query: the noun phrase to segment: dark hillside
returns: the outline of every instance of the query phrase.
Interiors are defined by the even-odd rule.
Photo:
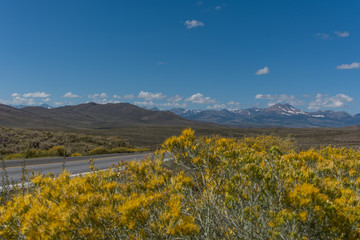
[[[40,117],[37,116],[37,114],[29,112],[23,111],[24,110],[14,108],[6,105],[0,104],[0,126],[18,127],[31,128],[35,126],[41,126],[45,128],[58,128],[57,124],[52,122],[48,122]]]
[[[68,106],[51,109],[40,107],[27,107],[22,109],[18,109],[4,105],[0,106],[0,126],[9,127],[21,127],[39,129],[47,129],[51,128],[62,129],[101,129],[116,128],[128,126],[185,126],[204,125],[201,123],[197,123],[183,118],[173,113],[166,111],[153,111],[144,109],[128,103],[106,104],[87,103],[74,106]]]

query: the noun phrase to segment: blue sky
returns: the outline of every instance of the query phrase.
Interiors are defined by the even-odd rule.
[[[354,114],[360,112],[360,58],[359,1],[311,0],[263,0],[171,1],[167,0],[121,1],[65,1],[27,1],[5,0],[0,2],[0,84],[0,102],[6,104],[37,105],[43,103],[55,106],[83,103],[93,101],[100,103],[117,102],[130,102],[140,106],[167,109],[178,107],[201,109],[264,107],[277,103],[289,103],[305,111],[326,110],[344,110]]]

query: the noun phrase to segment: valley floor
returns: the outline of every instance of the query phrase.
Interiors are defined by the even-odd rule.
[[[283,137],[291,137],[295,139],[298,150],[308,149],[311,147],[319,148],[321,146],[326,146],[330,145],[342,147],[349,147],[356,148],[360,147],[360,128],[356,127],[338,128],[248,128],[204,127],[195,127],[193,128],[198,136],[205,135],[209,136],[213,135],[217,135],[230,138],[235,138],[240,139],[246,136],[271,135]],[[136,127],[128,127],[113,129],[92,130],[80,131],[96,135],[115,135],[120,136],[130,142],[130,144],[143,147],[157,148],[166,139],[171,136],[180,134],[185,127],[167,126],[153,126],[149,127],[140,126]]]

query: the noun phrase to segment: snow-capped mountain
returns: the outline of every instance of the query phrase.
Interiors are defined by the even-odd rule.
[[[276,104],[264,110],[267,112],[271,112],[275,113],[289,116],[294,115],[304,114],[306,115],[307,113],[294,107],[289,104]]]
[[[175,109],[171,109],[170,112],[176,113],[175,114],[183,117],[186,118],[189,116],[195,115],[196,114],[202,112],[202,110],[194,110],[179,108],[173,108]]]
[[[296,108],[288,104],[277,104],[267,108],[255,108],[231,110],[224,109],[222,110],[202,110],[172,109],[170,111],[180,116],[188,119],[209,122],[239,127],[339,127],[360,124],[360,114],[353,116],[345,111],[326,111],[306,112]]]

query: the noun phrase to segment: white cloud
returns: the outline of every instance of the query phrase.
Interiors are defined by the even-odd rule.
[[[267,99],[271,97],[271,95],[269,94],[264,95],[262,94],[257,94],[255,97],[255,99]]]
[[[350,35],[348,31],[341,32],[337,31],[335,31],[334,34],[341,38],[348,37]]]
[[[183,99],[180,95],[176,95],[171,97],[170,97],[166,100],[169,102],[179,102]]]
[[[108,95],[105,93],[101,93],[99,97],[104,98],[108,98]]]
[[[350,64],[345,64],[339,65],[335,68],[339,69],[356,69],[360,68],[360,63],[358,62],[354,62]]]
[[[231,110],[239,109],[241,105],[241,103],[240,102],[230,101],[226,104],[228,105],[228,109],[233,109]]]
[[[9,101],[4,99],[0,99],[0,104],[4,104],[7,105],[11,103]]]
[[[115,103],[113,104],[118,103],[122,103],[120,101],[116,100],[107,100],[104,102],[102,103]]]
[[[93,102],[100,104],[115,103],[121,103],[120,101],[116,100],[112,100],[105,98],[101,98],[97,99],[93,99]]]
[[[88,98],[92,99],[101,98],[108,98],[108,95],[105,93],[97,93],[95,94],[90,94],[89,93]]]
[[[326,108],[336,108],[343,107],[348,103],[353,101],[353,98],[350,97],[344,94],[338,94],[334,96],[330,97],[330,96],[318,93],[313,102],[312,100],[309,104],[308,109],[316,110]]]
[[[67,98],[80,98],[80,96],[72,93],[73,92],[68,92],[62,97]]]
[[[133,99],[136,97],[134,95],[130,94],[122,96],[115,94],[113,96],[114,99]]]
[[[145,101],[149,102],[153,100],[160,100],[166,97],[166,96],[161,93],[162,92],[156,93],[154,93],[142,91],[138,94],[137,98],[141,98],[146,100]]]
[[[230,101],[226,104],[229,105],[233,105],[231,106],[236,105],[237,106],[241,104],[239,102],[231,101]]]
[[[291,105],[297,106],[305,104],[303,103],[305,102],[301,100],[296,98],[294,95],[289,95],[283,94],[279,95],[263,94],[257,94],[255,97],[255,99],[262,100],[269,100],[268,104],[266,105],[271,106],[280,103],[287,103]]]
[[[184,25],[185,25],[187,29],[195,28],[196,27],[200,27],[204,26],[204,23],[200,21],[196,20],[187,20]]]
[[[134,102],[135,105],[148,106],[155,106],[156,104],[152,101],[148,101],[144,100],[146,101],[138,101]]]
[[[5,103],[6,101],[6,104],[21,105],[28,105],[33,106],[31,105],[36,105],[36,103],[33,97],[43,97],[48,96],[50,95],[42,92],[37,92],[33,93],[27,93],[22,95],[18,93],[11,93],[12,99],[11,101],[4,100]],[[43,101],[47,100],[48,99],[44,99]]]
[[[173,107],[182,108],[187,107],[187,104],[185,103],[171,102],[167,102],[169,103],[165,103],[158,105],[160,106],[169,107]]]
[[[60,106],[64,104],[61,102],[54,102],[52,103],[56,106]]]
[[[168,62],[160,61],[156,64],[158,65],[162,65],[167,63]]]
[[[177,95],[170,97],[165,100],[168,102],[159,103],[152,101],[155,100],[161,100],[165,98],[166,96],[161,93],[153,93],[141,91],[137,97],[137,98],[141,98],[145,100],[143,101],[138,101],[134,102],[134,104],[142,106],[147,106],[166,107],[185,107],[188,105],[185,103],[181,103],[179,102],[183,99],[181,96]]]
[[[34,92],[32,93],[27,93],[23,94],[23,97],[30,98],[28,97],[37,98],[46,98],[50,96],[51,95],[44,92]]]
[[[90,94],[89,93],[88,98],[92,99],[93,102],[101,104],[110,103],[118,103],[118,101],[108,100],[108,95],[105,93],[96,93],[94,94]]]
[[[322,39],[329,39],[330,37],[330,35],[326,33],[318,33],[314,36],[316,36]]]
[[[207,109],[225,109],[226,107],[226,105],[222,104],[215,104],[211,106],[207,106]]]
[[[215,100],[210,98],[211,97],[204,97],[204,95],[200,93],[197,93],[195,94],[190,97],[184,100],[187,102],[189,102],[201,104],[209,104],[217,102]]]
[[[122,98],[127,99],[133,99],[136,97],[132,94],[127,94],[129,95],[124,95],[124,97]]]
[[[167,102],[169,103],[155,103],[152,101],[145,101],[147,100],[143,101],[134,102],[135,105],[144,106],[149,106],[166,107],[179,107],[183,108],[187,106],[187,104],[185,103]]]
[[[325,40],[328,39],[334,39],[334,37],[344,38],[349,36],[351,34],[347,31],[341,32],[339,31],[335,31],[334,34],[322,33],[318,33],[314,35],[317,37]]]
[[[17,105],[28,105],[33,106],[31,105],[36,105],[36,104],[33,98],[26,98],[19,96],[14,96],[12,100],[12,104]]]
[[[255,74],[258,75],[268,74],[270,71],[270,69],[266,66],[263,68],[258,70]]]
[[[42,103],[51,101],[52,100],[48,97],[51,95],[44,92],[34,92],[30,93],[26,93],[21,95],[22,94],[16,93],[11,93],[12,99],[11,101],[7,101],[8,104],[18,105],[22,105],[33,106],[38,104],[40,104],[35,102],[34,98],[42,98],[41,101]]]
[[[215,10],[221,10],[221,6],[217,6],[216,5]]]

